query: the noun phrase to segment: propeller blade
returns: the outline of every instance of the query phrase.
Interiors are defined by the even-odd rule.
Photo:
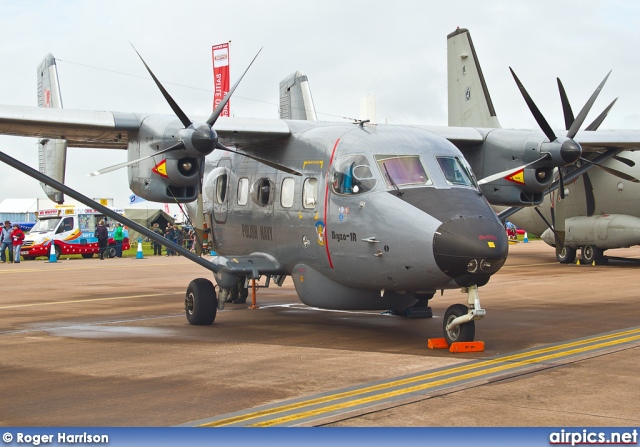
[[[556,254],[560,254],[564,246],[565,236],[565,205],[565,200],[561,199],[556,201],[555,212],[556,213],[554,226],[556,237]]]
[[[552,225],[548,221],[541,212],[537,206],[534,209],[547,226],[554,234],[556,241],[557,244],[559,240],[559,239],[554,227],[555,223],[553,208],[551,208]]]
[[[605,77],[604,79],[596,89],[582,109],[572,124],[567,134],[567,138],[573,139],[582,125],[593,104],[595,101],[611,73],[611,70]]]
[[[593,131],[597,130],[607,116],[609,112],[613,106],[616,102],[618,98],[615,98],[609,105],[590,125],[585,128],[586,131]]]
[[[616,155],[612,157],[630,167],[634,167],[635,166],[635,162],[629,159]]]
[[[230,98],[241,81],[247,72],[262,50],[261,48],[248,66],[244,72],[232,87],[222,100],[216,107],[211,115],[206,122],[211,126],[213,126],[217,120],[223,109],[228,102]]]
[[[544,117],[531,98],[511,67],[509,68],[514,79],[529,108],[541,129],[545,134],[550,141],[555,141],[557,138],[555,134]]]
[[[592,183],[591,183],[589,175],[585,172],[583,175],[583,179],[585,192],[587,211],[587,216],[589,217],[593,215],[595,211],[595,200]]]
[[[494,181],[508,176],[517,172],[521,170],[532,166],[551,157],[550,154],[545,154],[540,158],[534,161],[524,165],[514,168],[499,172],[495,174],[486,177],[478,181],[478,185],[483,185]]]
[[[612,168],[607,167],[594,162],[590,160],[583,158],[579,159],[584,162],[595,166],[603,170],[608,173],[628,181],[635,183],[640,183],[640,180],[632,176]]]
[[[270,167],[274,168],[283,172],[298,176],[302,175],[301,173],[293,169],[283,165],[270,161],[251,155],[233,150],[219,143],[218,143],[216,147],[217,149],[221,149],[227,151],[252,159]]]
[[[184,142],[179,142],[168,148],[157,152],[148,156],[143,157],[135,160],[129,161],[98,170],[90,173],[89,176],[97,176],[106,173],[114,171],[119,169],[139,162],[174,150],[184,149]]]
[[[560,198],[563,199],[565,198],[564,178],[563,171],[561,168],[558,168],[559,178]]]
[[[153,73],[142,57],[135,48],[132,43],[133,50],[134,49],[138,55],[147,70],[162,93],[165,99],[169,104],[173,111],[180,120],[185,128],[187,128],[192,125],[192,122],[180,108]]]
[[[573,123],[575,119],[574,115],[567,96],[564,88],[560,78],[557,78],[557,82],[560,96],[564,115],[565,125],[565,129],[569,129]]]

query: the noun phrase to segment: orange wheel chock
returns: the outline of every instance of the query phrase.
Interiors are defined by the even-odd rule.
[[[428,348],[431,349],[448,349],[449,347],[445,338],[436,338],[434,339],[428,339]]]
[[[449,351],[453,353],[470,352],[484,352],[484,342],[480,341],[474,342],[453,342],[449,348]]]

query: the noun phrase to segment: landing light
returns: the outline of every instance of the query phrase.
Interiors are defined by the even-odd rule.
[[[468,262],[467,267],[467,271],[470,273],[474,273],[477,271],[478,267],[478,262],[476,259],[472,259]]]

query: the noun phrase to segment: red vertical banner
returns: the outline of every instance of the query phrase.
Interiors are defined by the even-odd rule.
[[[227,43],[212,46],[212,52],[214,79],[214,90],[213,109],[215,109],[220,103],[230,88],[229,65],[229,43]],[[227,102],[220,116],[229,117],[229,102]]]

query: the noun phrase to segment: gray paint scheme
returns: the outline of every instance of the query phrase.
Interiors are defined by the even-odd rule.
[[[63,184],[65,180],[65,176],[67,149],[66,141],[62,139],[43,139],[38,142],[38,149],[39,171]],[[37,68],[37,94],[39,107],[59,108],[63,108],[57,73],[57,69],[54,57],[49,53]],[[41,186],[49,199],[60,204],[64,203],[64,195],[55,189],[48,186],[41,182]]]
[[[281,81],[279,86],[280,92],[280,109],[279,113],[280,119],[301,120],[317,121],[317,117],[310,90],[307,76],[299,71],[296,71]]]
[[[565,246],[575,249],[590,245],[603,250],[640,244],[640,204],[637,199],[640,194],[640,184],[619,178],[595,167],[587,172],[587,182],[582,176],[571,182],[564,182],[568,194],[563,202],[565,217]],[[483,177],[530,162],[539,157],[545,136],[539,131],[473,129],[485,134],[486,143],[475,147],[458,145],[478,176]],[[627,164],[611,158],[600,163],[604,166],[640,179],[640,154],[634,151],[640,148],[639,134],[637,130],[598,130],[579,132],[574,139],[582,146],[584,157],[593,159],[596,154],[618,148],[623,157],[632,163]],[[464,87],[455,80],[458,75],[456,61],[462,59],[455,49],[473,47],[468,30],[458,30],[448,36],[449,60],[449,83],[449,108],[451,124],[451,112],[460,109],[451,99],[465,96]],[[532,235],[541,235],[549,245],[556,246],[555,238],[545,222],[532,207],[526,207],[507,218],[512,222]],[[519,186],[506,180],[500,180],[481,188],[493,205],[514,205],[508,198],[517,198],[519,193],[531,194],[531,188]],[[538,200],[532,200],[548,222],[553,222],[553,209],[558,207],[560,199],[557,191],[550,194],[545,193],[557,177],[549,175],[536,191]],[[473,75],[480,78],[467,81],[474,84],[486,86],[474,48],[467,56],[471,56],[474,60],[466,62],[478,68]],[[477,116],[456,117],[460,122],[473,123],[481,122],[484,118]],[[486,104],[478,106],[474,112],[492,110],[489,94],[485,91]],[[531,184],[537,183],[531,178],[535,170],[525,170]],[[556,130],[556,135],[563,135],[566,130]],[[505,210],[500,206],[496,206],[495,210]]]

